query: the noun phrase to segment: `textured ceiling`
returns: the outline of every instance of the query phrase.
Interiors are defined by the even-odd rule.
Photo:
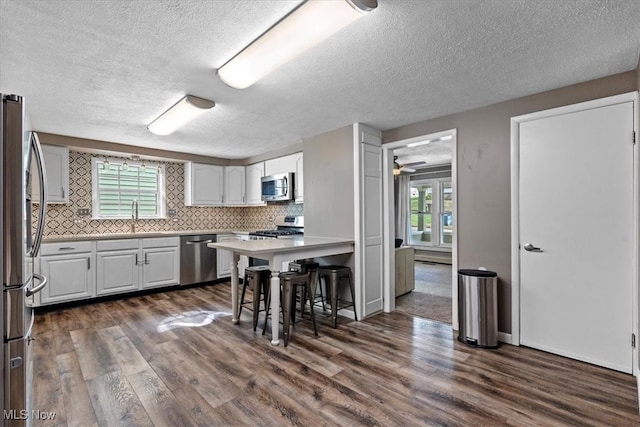
[[[559,0],[378,0],[379,8],[250,87],[241,91],[226,86],[215,76],[215,70],[294,7],[300,1],[206,1],[52,0],[48,1],[0,0],[0,92],[21,94],[27,99],[34,129],[38,131],[218,157],[243,158],[301,142],[305,138],[358,121],[383,130],[634,69],[637,65],[640,47],[640,0]],[[150,135],[145,126],[186,93],[215,100],[216,107],[168,137]]]

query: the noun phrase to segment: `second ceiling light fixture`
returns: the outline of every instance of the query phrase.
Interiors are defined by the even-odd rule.
[[[297,56],[311,48],[377,7],[377,0],[343,0],[339,1],[309,0],[300,5],[216,71],[222,81],[234,88],[243,89],[250,86],[263,77]],[[215,105],[214,101],[187,95],[149,124],[148,129],[156,135],[168,135]]]
[[[230,60],[218,69],[217,73],[223,82],[232,87],[239,89],[247,88],[266,75],[322,41],[377,7],[377,0],[359,0],[325,1],[312,0],[304,2]]]

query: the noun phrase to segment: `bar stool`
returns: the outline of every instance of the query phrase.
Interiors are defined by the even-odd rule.
[[[239,310],[238,317],[240,317],[243,306],[251,304],[253,313],[253,330],[255,331],[257,327],[260,302],[261,298],[263,300],[265,309],[267,308],[267,303],[269,294],[270,284],[271,272],[268,266],[254,266],[252,267],[246,267],[244,274],[244,281]],[[253,295],[253,301],[244,302],[247,287],[251,287]]]
[[[318,282],[318,272],[319,264],[311,259],[305,259],[289,262],[289,271],[293,271],[310,274],[310,282],[311,290],[313,293],[313,304],[315,304],[317,299],[316,291]],[[306,303],[306,299],[300,298],[301,306],[300,304],[301,315],[304,315],[304,306]],[[320,287],[320,300],[322,303],[323,312],[325,310],[324,303],[324,296],[322,292],[322,287]],[[293,313],[293,319],[295,322],[295,313]]]
[[[284,342],[284,347],[288,345],[290,334],[290,326],[293,315],[292,310],[295,311],[294,301],[296,288],[300,287],[303,288],[303,298],[302,308],[308,300],[310,304],[310,319],[313,325],[314,333],[317,337],[318,335],[313,307],[313,292],[311,286],[311,275],[307,273],[289,271],[280,273],[279,276],[282,293],[283,330]],[[270,307],[268,303],[265,315],[265,321],[263,331],[263,335],[265,334]],[[270,301],[270,295],[267,301]]]
[[[357,321],[357,316],[355,306],[355,294],[351,268],[344,266],[328,265],[330,266],[321,266],[318,273],[320,282],[324,279],[325,287],[331,302],[331,315],[333,328],[337,328],[337,314],[338,310],[348,307],[353,307],[355,320]],[[349,283],[351,296],[351,301],[345,301],[338,297],[338,288],[341,281],[347,279]],[[327,278],[329,278],[329,282],[327,285]]]

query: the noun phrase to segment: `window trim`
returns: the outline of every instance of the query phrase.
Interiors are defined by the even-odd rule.
[[[140,166],[144,163],[145,166],[156,167],[160,170],[158,177],[158,216],[140,216],[139,219],[166,219],[166,169],[164,164],[152,162],[131,161],[124,159],[108,159],[111,167],[121,167],[125,162],[129,165],[136,166]],[[91,161],[92,207],[92,220],[114,220],[131,219],[131,215],[103,217],[99,215],[98,173],[98,169],[105,161],[97,157],[92,157]]]

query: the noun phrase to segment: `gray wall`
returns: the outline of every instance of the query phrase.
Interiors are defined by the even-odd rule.
[[[353,125],[345,127],[303,140],[304,198],[305,236],[348,238],[354,239],[355,235],[354,226],[354,164],[353,141]],[[314,191],[306,191],[312,187]]]
[[[461,113],[408,125],[383,132],[383,144],[453,128],[457,128],[457,139],[458,239],[459,268],[474,268],[482,266],[497,272],[499,277],[499,331],[511,333],[510,194],[510,117],[637,90],[640,84],[637,70],[628,72],[525,97]]]

